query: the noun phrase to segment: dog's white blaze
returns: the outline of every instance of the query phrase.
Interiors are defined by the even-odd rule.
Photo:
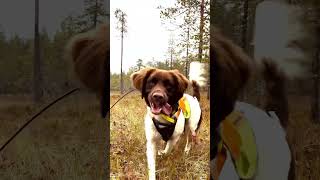
[[[286,4],[288,3],[274,1],[264,1],[257,6],[256,11],[255,27],[254,42],[253,40],[254,48],[254,56],[258,63],[260,63],[262,58],[270,58],[277,63],[280,68],[286,73],[288,77],[300,77],[306,75],[307,70],[306,66],[302,66],[303,63],[308,60],[303,53],[293,47],[290,47],[290,43],[292,43],[297,40],[301,39],[304,34],[302,25],[299,20],[299,15],[303,11],[296,6]],[[269,21],[270,18],[273,21]]]
[[[202,87],[206,85],[207,83],[207,81],[205,77],[206,72],[205,63],[201,63],[195,61],[190,63],[189,78],[190,81],[194,80]]]

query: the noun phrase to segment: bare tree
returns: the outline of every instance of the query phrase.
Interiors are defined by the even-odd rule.
[[[205,3],[204,5],[204,0],[201,0],[200,9],[200,20],[199,35],[199,51],[198,58],[201,63],[202,59],[202,56],[203,52],[202,54],[203,48],[203,42],[204,26],[204,9]]]
[[[248,24],[248,18],[249,4],[249,0],[244,0],[243,3],[243,13],[241,25],[242,35],[241,34],[242,40],[242,47],[245,52],[248,53],[247,49],[248,50],[247,46],[248,42],[247,34]],[[247,88],[245,88],[245,91],[241,94],[243,99],[246,100],[248,100],[247,95],[249,89]]]
[[[320,15],[320,11],[319,13],[320,8],[317,8],[314,13],[315,35],[317,40],[315,44],[315,53],[312,65],[313,77],[313,89],[314,89],[312,101],[312,117],[313,121],[319,123],[320,121],[320,107],[319,103],[320,99],[320,87],[319,89],[320,83],[320,39],[319,41],[320,35],[320,20],[319,22]]]
[[[84,5],[85,7],[84,12],[81,16],[77,17],[81,19],[80,23],[82,23],[84,30],[88,30],[94,28],[100,23],[104,22],[106,17],[107,17],[107,13],[105,7],[105,1],[103,0],[84,0]]]
[[[127,22],[126,17],[127,15],[122,10],[118,9],[117,8],[115,12],[115,16],[117,19],[119,24],[117,28],[120,30],[121,34],[121,63],[120,80],[120,91],[122,95],[124,91],[123,78],[123,72],[122,68],[123,58],[123,43],[124,33],[128,32],[127,31]]]
[[[174,47],[175,49],[175,42],[174,44],[173,34],[170,35],[169,43],[168,52],[170,55],[170,65],[169,63],[170,69],[173,69],[173,56],[175,52]]]
[[[249,4],[249,0],[244,0],[243,4],[243,8],[242,25],[242,47],[246,52],[247,50],[247,44],[248,40],[247,36],[248,22],[248,18]]]
[[[33,71],[34,75],[33,80],[34,80],[33,87],[33,99],[35,103],[37,103],[41,101],[42,97],[42,93],[41,80],[42,80],[41,75],[41,69],[40,50],[39,29],[39,0],[35,0],[35,12],[34,37],[34,61],[33,65],[34,67]]]

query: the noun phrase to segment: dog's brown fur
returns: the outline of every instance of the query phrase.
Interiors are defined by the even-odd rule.
[[[215,113],[213,114],[215,121],[213,126],[214,130],[219,124],[227,115],[233,111],[234,105],[242,89],[245,85],[253,71],[253,67],[254,63],[243,51],[240,47],[236,46],[232,41],[224,37],[220,31],[215,28],[211,28],[211,43],[210,54],[212,70],[211,71],[213,79],[212,89],[213,95],[212,99],[213,103],[213,107],[211,107]]]
[[[108,91],[110,90],[109,76],[110,74],[109,70],[110,68],[110,45],[109,47],[110,32],[109,25],[105,24],[101,24],[97,29],[84,33],[75,36],[69,43],[67,47],[67,57],[72,59],[74,70],[77,76],[84,85],[95,93],[100,100],[100,109],[102,117],[105,118],[107,114],[109,107],[109,99],[110,99]]]
[[[215,116],[217,116],[218,121],[215,123],[219,124],[233,109],[235,103],[241,91],[253,75],[262,74],[266,84],[266,94],[265,111],[275,111],[279,117],[282,126],[286,129],[288,122],[288,107],[286,87],[286,82],[287,80],[285,75],[271,59],[263,59],[261,68],[250,58],[245,54],[241,48],[236,45],[230,40],[224,37],[216,28],[212,28],[211,33],[211,38],[212,36],[210,55],[213,68],[213,101],[215,112]]]
[[[262,59],[262,67],[258,67],[256,63],[244,53],[242,49],[236,45],[230,40],[224,37],[220,31],[215,28],[211,28],[211,43],[210,54],[212,70],[211,71],[213,79],[212,84],[213,93],[211,110],[215,113],[212,114],[214,120],[211,124],[210,131],[213,136],[212,139],[217,142],[219,137],[216,129],[224,118],[233,111],[234,106],[241,91],[250,78],[257,74],[262,74],[266,84],[266,94],[265,111],[275,111],[279,118],[282,126],[285,130],[288,125],[288,102],[286,88],[286,76],[272,60],[268,59]],[[294,179],[294,158],[292,153],[292,161],[288,179]],[[213,143],[210,150],[211,160],[214,158],[218,148]],[[290,147],[290,142],[288,142]]]
[[[200,86],[196,81],[192,80],[193,94],[193,96],[197,98],[198,100],[199,102],[201,97],[200,94]]]
[[[147,104],[149,105],[149,101],[150,99],[149,94],[152,93],[152,92],[154,88],[159,88],[157,89],[165,93],[167,97],[168,95],[168,103],[171,105],[178,102],[179,99],[182,98],[183,94],[186,90],[188,87],[189,83],[190,83],[188,79],[177,70],[164,70],[153,68],[145,68],[141,70],[132,74],[131,77],[132,82],[134,87],[140,91]]]
[[[109,30],[109,25],[103,24],[96,29],[89,32],[77,35],[70,41],[67,48],[67,52],[73,62],[74,66],[74,70],[77,76],[84,85],[88,88],[93,91],[98,95],[101,96],[103,89],[103,84],[106,79],[104,79],[105,75],[104,68],[107,60],[109,61],[110,52],[109,41],[110,37]]]
[[[265,110],[268,111],[274,111],[277,115],[279,118],[281,125],[286,129],[288,125],[289,120],[288,119],[288,107],[287,86],[287,79],[283,71],[280,70],[274,62],[270,59],[266,58],[262,60],[263,64],[263,71],[262,71],[264,79],[266,83],[266,91]]]

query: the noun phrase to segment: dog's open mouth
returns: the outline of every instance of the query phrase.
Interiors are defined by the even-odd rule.
[[[151,111],[152,113],[157,115],[161,113],[162,112],[164,114],[169,116],[171,114],[172,110],[172,108],[170,104],[166,103],[162,105],[161,104],[153,103],[151,101],[150,105],[151,103]]]

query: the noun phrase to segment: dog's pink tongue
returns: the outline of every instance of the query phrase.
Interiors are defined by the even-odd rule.
[[[151,104],[151,110],[153,114],[160,114],[160,113],[162,109],[162,108],[152,103]]]
[[[162,107],[162,112],[165,114],[169,116],[170,115],[172,111],[172,107],[167,103]]]

